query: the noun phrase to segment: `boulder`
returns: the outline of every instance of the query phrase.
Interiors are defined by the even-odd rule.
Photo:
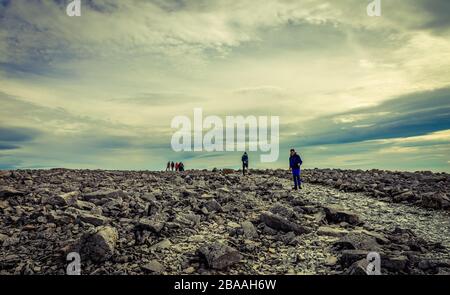
[[[429,192],[431,193],[426,193],[421,195],[421,205],[427,208],[438,209],[445,209],[450,207],[450,200],[446,195],[445,193],[439,193]]]
[[[275,214],[271,212],[265,211],[261,213],[260,217],[261,221],[271,228],[276,230],[280,230],[285,232],[289,232],[291,231],[296,233],[297,234],[301,234],[308,233],[311,231],[307,228],[290,221],[286,218],[282,216]]]
[[[407,256],[402,255],[399,255],[395,256],[382,256],[381,259],[382,263],[382,267],[387,269],[396,273],[401,272],[405,272],[407,271],[408,263],[409,261]]]
[[[82,259],[86,257],[94,262],[102,262],[107,260],[113,256],[115,251],[115,247],[118,240],[118,233],[116,229],[112,227],[108,226],[102,226],[94,229],[83,235],[79,244],[81,257]]]
[[[48,196],[43,198],[42,201],[43,204],[47,204],[59,206],[65,206],[72,205],[76,204],[79,193],[78,191],[75,191],[67,193],[52,196]]]
[[[375,237],[366,234],[362,232],[351,232],[341,238],[337,241],[333,243],[333,246],[338,249],[346,249],[365,250],[369,252],[374,251],[380,251],[381,248],[377,241]]]
[[[226,268],[240,261],[242,257],[239,252],[235,249],[219,242],[215,242],[215,243],[204,246],[199,249],[199,254],[206,259],[207,264],[211,268],[221,270]]]
[[[346,222],[350,224],[355,225],[361,224],[361,222],[358,215],[347,210],[345,210],[337,206],[326,206],[328,207],[324,207],[326,218],[330,223],[337,223]]]
[[[411,191],[407,191],[402,193],[401,193],[394,196],[393,198],[394,202],[399,202],[410,201],[414,200],[415,196],[413,192]]]
[[[271,209],[270,207],[270,212],[277,215],[282,216],[288,219],[292,218],[296,215],[295,214],[294,210],[279,203],[276,203]]]

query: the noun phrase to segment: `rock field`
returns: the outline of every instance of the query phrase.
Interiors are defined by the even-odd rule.
[[[67,254],[73,252],[81,253],[81,274],[365,274],[367,253],[376,251],[381,255],[381,274],[450,274],[450,175],[443,173],[419,172],[400,172],[320,169],[306,170],[302,176],[305,183],[302,190],[293,192],[289,170],[251,170],[250,175],[242,176],[238,171],[228,170],[169,172],[50,169],[37,170],[0,171],[0,274],[66,274]]]

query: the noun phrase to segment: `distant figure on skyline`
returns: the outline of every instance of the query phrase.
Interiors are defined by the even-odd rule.
[[[247,152],[243,152],[245,153],[243,154],[241,159],[242,163],[243,171],[243,175],[245,175],[246,168],[248,171],[248,164],[249,160]]]
[[[294,183],[294,190],[302,189],[301,183],[300,176],[302,161],[301,157],[296,153],[295,149],[291,149],[290,152],[290,156],[289,161],[290,165],[290,169],[292,172]]]
[[[175,171],[179,171],[179,164],[177,161],[175,164]]]
[[[168,162],[167,163],[166,171],[170,171],[170,167],[171,165],[170,161]]]
[[[171,169],[173,172],[175,165],[173,161],[172,160],[171,165]]]
[[[179,164],[179,166],[178,170],[181,172],[185,171],[184,170],[184,165],[181,161]]]

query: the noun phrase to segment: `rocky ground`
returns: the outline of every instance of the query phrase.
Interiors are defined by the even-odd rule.
[[[448,200],[450,178],[448,174],[389,172],[377,171],[309,170],[304,173],[304,190],[292,191],[289,172],[281,170],[252,171],[251,175],[244,177],[232,170],[169,172],[77,170],[54,169],[42,170],[0,171],[0,274],[65,274],[67,253],[80,252],[82,274],[364,274],[367,265],[366,257],[369,252],[376,251],[381,255],[381,273],[386,274],[450,274],[450,216]]]

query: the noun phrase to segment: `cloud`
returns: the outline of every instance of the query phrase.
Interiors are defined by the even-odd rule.
[[[33,140],[39,133],[38,131],[30,128],[12,127],[0,127],[0,141],[7,142],[28,142]]]
[[[0,150],[11,150],[19,148],[20,147],[16,145],[6,144],[0,142]]]
[[[348,143],[379,139],[384,139],[424,135],[433,132],[450,129],[450,91],[449,87],[432,91],[416,93],[399,97],[382,103],[376,106],[364,108],[356,109],[346,113],[323,117],[319,119],[304,123],[306,126],[303,133],[297,135],[297,142],[304,146],[311,145],[319,145],[341,143]],[[365,127],[363,128],[353,128],[355,122]],[[309,131],[307,126],[314,126]]]
[[[0,1],[0,126],[14,131],[33,130],[23,142],[0,141],[1,154],[0,163],[7,167],[41,167],[64,166],[71,167],[141,169],[163,167],[168,158],[189,160],[189,167],[233,166],[240,155],[174,154],[169,147],[171,134],[170,121],[176,115],[191,116],[193,107],[202,107],[205,115],[272,115],[280,116],[281,147],[299,146],[306,154],[307,163],[326,166],[341,165],[347,167],[391,167],[448,169],[444,155],[448,152],[448,140],[437,136],[449,128],[450,44],[447,12],[448,0],[383,1],[383,18],[371,18],[366,15],[367,2],[359,0],[330,1],[306,0],[293,1],[267,0],[264,4],[249,0],[236,1],[140,0],[121,1],[105,0],[82,1],[82,18],[70,18],[65,13],[66,1]],[[284,159],[272,166],[285,167]],[[390,152],[375,160],[383,149]],[[416,166],[407,161],[419,160]]]

